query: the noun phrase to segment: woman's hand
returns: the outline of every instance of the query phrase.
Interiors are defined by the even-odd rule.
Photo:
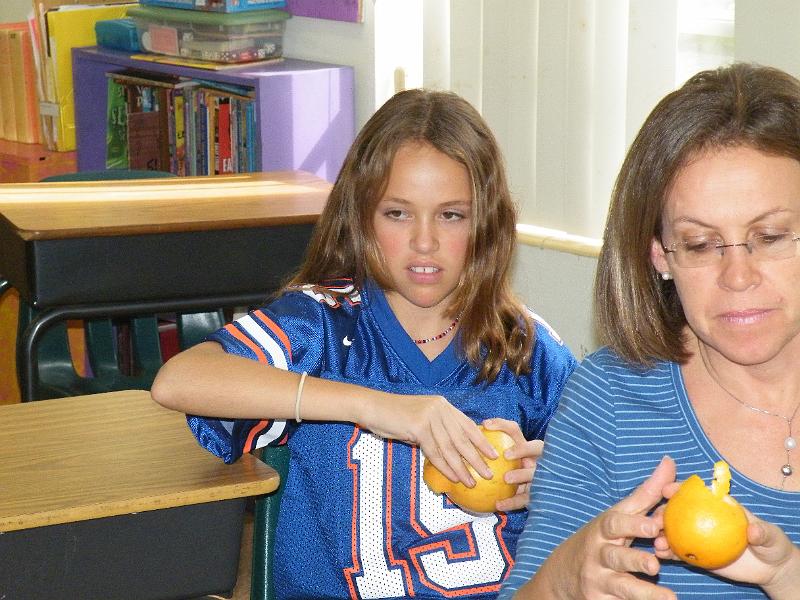
[[[498,511],[511,511],[528,507],[530,495],[530,488],[536,466],[536,461],[542,452],[543,444],[542,440],[526,440],[518,423],[510,420],[498,418],[483,420],[483,425],[490,430],[501,430],[510,436],[515,444],[503,452],[507,459],[521,459],[523,466],[519,469],[511,470],[505,474],[504,479],[507,483],[518,484],[517,492],[513,497],[497,502],[496,507]]]
[[[760,519],[743,507],[749,522],[747,531],[748,545],[741,557],[726,567],[712,571],[718,575],[736,581],[759,585],[773,600],[795,599],[800,588],[800,551],[778,526]],[[657,556],[662,559],[680,560],[670,549],[666,539],[663,534],[655,539],[654,544]],[[670,498],[679,488],[679,483],[671,483],[664,488],[663,493],[666,498]]]
[[[475,483],[465,464],[465,460],[482,476],[488,480],[493,474],[482,457],[497,458],[497,453],[478,427],[472,420],[441,396],[408,396],[387,394],[382,398],[371,403],[358,423],[377,435],[418,445],[429,461],[441,471],[443,475],[452,481],[458,481],[471,488]]]
[[[632,494],[596,517],[557,547],[544,563],[533,580],[521,588],[515,598],[544,599],[641,600],[677,600],[674,592],[638,578],[632,574],[639,573],[655,576],[661,567],[658,558],[646,551],[630,547],[634,538],[654,538],[660,534],[662,524],[659,516],[646,516],[662,499],[662,488],[675,479],[675,464],[669,457],[665,457],[647,480],[640,485]]]

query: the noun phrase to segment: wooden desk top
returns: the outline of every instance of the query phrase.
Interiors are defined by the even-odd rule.
[[[223,176],[132,180],[14,184],[0,184],[0,218],[6,221],[15,234],[23,240],[52,239],[222,229],[317,222],[331,188],[330,183],[312,174],[299,171],[285,171]]]
[[[0,532],[43,526],[268,493],[277,488],[280,478],[274,470],[250,454],[246,454],[233,465],[227,465],[200,447],[187,427],[184,415],[162,408],[151,400],[149,392],[136,390],[41,401],[23,404],[0,406]]]

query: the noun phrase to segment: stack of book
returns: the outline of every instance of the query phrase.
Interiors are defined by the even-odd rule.
[[[27,22],[0,24],[0,139],[30,144],[39,144],[41,140],[41,131],[32,43]]]
[[[110,169],[133,169],[167,171],[180,176],[213,175],[259,171],[260,160],[256,121],[255,93],[253,89],[218,82],[133,71],[109,72],[107,124],[106,167]]]

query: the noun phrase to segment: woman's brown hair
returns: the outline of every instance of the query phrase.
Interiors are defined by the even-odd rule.
[[[371,277],[385,290],[392,289],[373,230],[373,212],[385,190],[394,156],[402,145],[412,143],[427,143],[466,167],[472,186],[472,228],[465,269],[448,311],[449,316],[461,315],[460,326],[461,349],[469,362],[479,370],[479,381],[494,381],[504,362],[517,374],[528,372],[535,331],[531,319],[511,290],[510,267],[515,244],[516,211],[508,189],[503,158],[494,136],[481,116],[468,102],[453,93],[416,89],[400,92],[387,101],[366,123],[351,146],[311,240],[304,263],[287,287],[345,277],[351,277],[358,288]]]
[[[613,190],[595,282],[594,295],[596,322],[600,339],[622,357],[635,364],[647,366],[657,359],[685,362],[690,355],[684,345],[685,316],[674,283],[660,279],[650,261],[651,241],[662,236],[662,212],[671,185],[682,168],[704,151],[716,148],[746,146],[773,155],[785,156],[800,160],[800,81],[777,69],[745,63],[737,63],[730,66],[698,73],[659,102],[647,118],[628,151]]]

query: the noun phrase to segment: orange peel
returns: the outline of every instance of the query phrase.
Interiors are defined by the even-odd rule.
[[[664,533],[671,549],[680,559],[692,565],[711,570],[722,568],[730,564],[740,557],[748,545],[747,536],[747,517],[741,505],[729,494],[731,475],[726,461],[718,461],[714,466],[713,480],[709,489],[698,475],[693,474],[685,481],[667,503],[663,516],[664,522]]]

